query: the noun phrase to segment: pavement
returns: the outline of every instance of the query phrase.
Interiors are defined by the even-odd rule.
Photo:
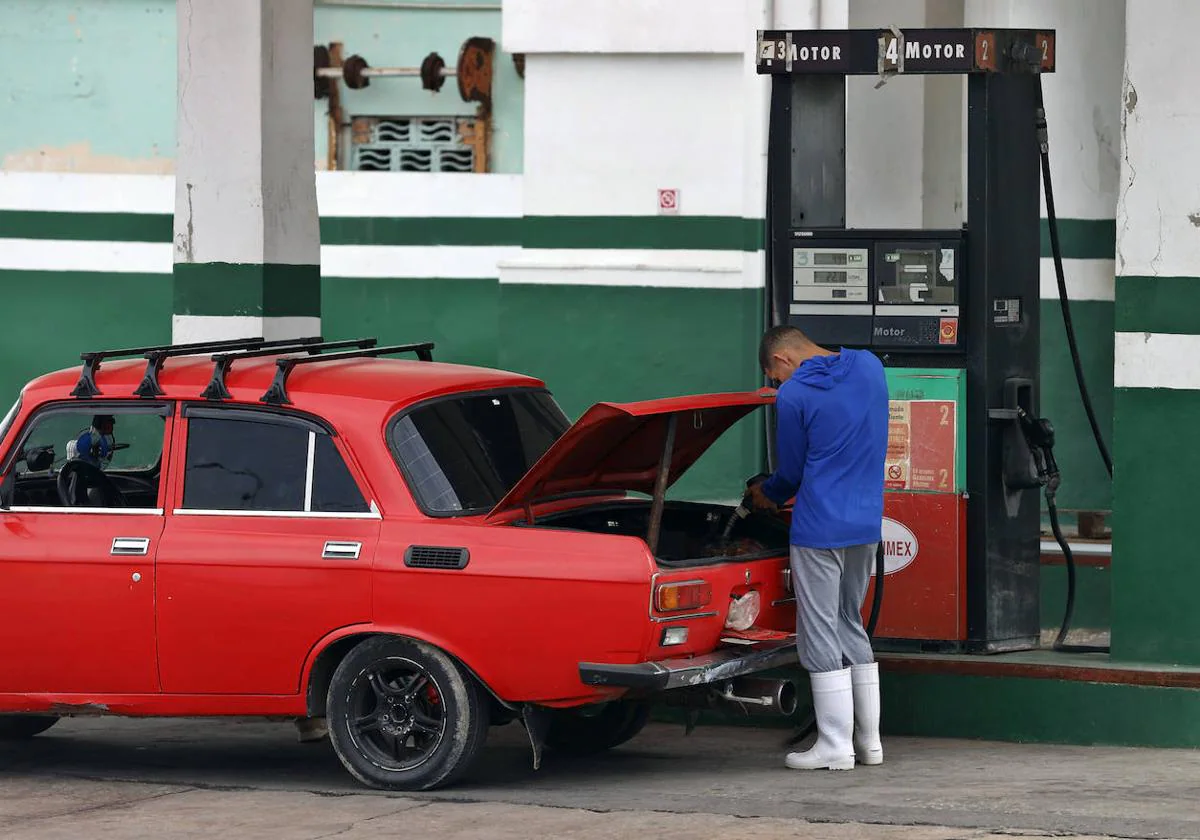
[[[0,744],[0,839],[5,840],[139,840],[143,838],[305,840],[437,835],[438,840],[562,837],[577,840],[628,838],[763,840],[770,838],[929,840],[987,840],[1025,836],[1200,838],[1200,751],[1027,745],[939,739],[885,738],[885,765],[846,772],[796,772],[782,767],[784,731],[739,727],[702,727],[686,737],[681,726],[654,723],[629,744],[596,758],[576,759],[548,755],[537,772],[519,723],[493,729],[481,763],[456,787],[425,794],[387,794],[363,788],[344,771],[327,742],[299,743],[290,723],[236,719],[154,719],[78,718],[66,720],[29,742]]]

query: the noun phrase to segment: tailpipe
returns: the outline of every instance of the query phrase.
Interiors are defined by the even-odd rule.
[[[753,715],[790,717],[796,713],[798,702],[796,685],[789,680],[747,677],[726,681],[716,692],[717,698],[726,703],[738,706],[745,712]]]

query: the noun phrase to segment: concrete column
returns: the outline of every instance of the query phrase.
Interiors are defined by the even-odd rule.
[[[1196,485],[1200,470],[1200,227],[1200,105],[1190,67],[1200,24],[1200,5],[1192,0],[1128,0],[1126,11],[1125,68],[1121,107],[1121,162],[1116,224],[1115,460],[1112,649],[1115,658],[1200,666],[1200,616],[1196,596],[1200,575],[1196,544]]]
[[[173,340],[179,342],[261,335],[272,339],[320,333],[319,231],[315,184],[312,97],[313,0],[178,0],[178,136],[174,230],[174,287]]]

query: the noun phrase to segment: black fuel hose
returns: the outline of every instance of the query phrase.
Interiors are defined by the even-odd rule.
[[[1061,311],[1079,393],[1100,455],[1111,479],[1113,472],[1112,460],[1100,430],[1083,372],[1070,310],[1069,298],[1066,286],[1054,202],[1048,150],[1048,128],[1043,98],[1042,78],[1039,72],[1036,96],[1036,124],[1052,254],[1055,268]],[[1076,572],[1073,554],[1061,530],[1053,497],[1047,494],[1047,506],[1053,534],[1064,555],[1067,572],[1067,600],[1063,620],[1052,649],[1065,652],[1109,652],[1109,646],[1064,645],[1073,616],[1076,592]]]

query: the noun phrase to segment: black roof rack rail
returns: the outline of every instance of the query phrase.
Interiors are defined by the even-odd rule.
[[[113,358],[144,356],[148,353],[169,350],[182,350],[186,348],[189,352],[200,352],[261,346],[265,340],[261,337],[245,337],[245,338],[198,342],[186,344],[164,345],[86,352],[79,354],[84,366],[75,388],[71,392],[71,396],[82,398],[97,396],[101,393],[95,382],[95,374],[99,370],[101,361]]]
[[[235,343],[228,346],[218,346],[196,347],[188,345],[152,349],[144,354],[148,361],[142,381],[134,391],[134,395],[145,398],[157,397],[164,393],[158,382],[158,375],[162,369],[166,358],[184,356],[209,351],[251,350],[302,344],[314,344],[322,341],[321,335],[301,338],[266,340],[258,339],[253,342]]]
[[[367,358],[407,352],[415,352],[421,361],[432,361],[433,341],[409,344],[385,346],[337,353],[321,354],[304,357],[290,357],[277,360],[277,370],[272,384],[260,399],[261,402],[278,405],[290,403],[286,390],[287,378],[293,368],[298,365],[361,358]]]
[[[333,341],[319,343],[303,342],[285,346],[255,349],[244,352],[226,352],[213,355],[214,367],[210,381],[200,396],[207,400],[226,400],[232,398],[225,385],[225,378],[233,362],[238,359],[265,357],[288,352],[305,351],[311,355],[326,350],[355,347],[363,350],[377,345],[377,339],[372,337],[357,339]]]

